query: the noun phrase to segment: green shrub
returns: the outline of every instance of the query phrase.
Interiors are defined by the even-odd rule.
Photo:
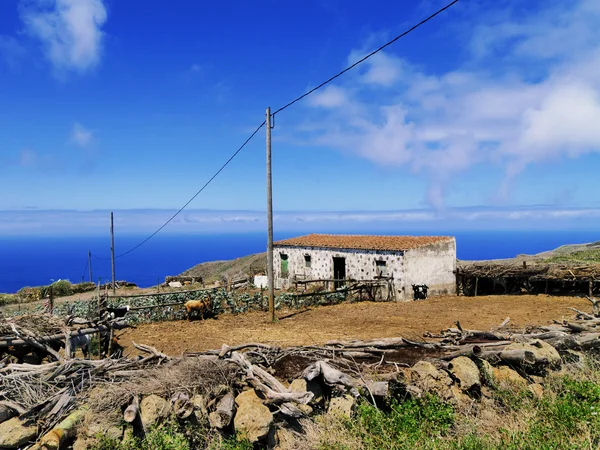
[[[234,436],[226,439],[215,433],[210,431],[207,424],[198,424],[180,423],[173,419],[150,429],[143,438],[134,438],[123,441],[117,440],[101,435],[97,436],[97,443],[90,449],[95,450],[190,450],[194,449],[229,450],[252,450],[253,446],[248,440],[237,440]]]
[[[54,297],[59,297],[68,296],[73,294],[73,285],[67,280],[59,280],[50,285],[51,286]],[[47,288],[45,294],[49,294]]]
[[[17,303],[19,302],[19,297],[15,294],[0,294],[0,306],[2,306]]]
[[[359,405],[356,420],[348,421],[347,425],[351,431],[360,437],[366,448],[373,449],[390,448],[388,449],[420,448],[429,444],[433,439],[441,437],[447,434],[454,422],[454,410],[449,404],[442,402],[435,396],[430,395],[422,399],[411,399],[401,402],[393,399],[388,411],[379,410],[367,402],[363,402]]]

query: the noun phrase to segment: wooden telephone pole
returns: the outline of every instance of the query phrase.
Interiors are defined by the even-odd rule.
[[[88,253],[88,257],[89,273],[89,281],[93,283],[92,267],[92,263],[91,252],[89,249]]]
[[[111,251],[112,273],[112,292],[114,296],[116,294],[115,283],[115,266],[114,245],[114,231],[113,216],[113,212],[111,212],[110,215],[110,220],[111,242]]]
[[[266,156],[267,178],[267,214],[268,234],[267,257],[268,294],[268,299],[269,317],[271,321],[275,322],[274,291],[273,251],[273,228],[272,205],[272,183],[271,160],[271,116],[270,107],[266,109]]]

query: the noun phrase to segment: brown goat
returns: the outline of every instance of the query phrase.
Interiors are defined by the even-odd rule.
[[[206,299],[204,300],[192,300],[188,301],[184,304],[188,321],[191,320],[192,312],[194,312],[196,316],[199,315],[204,319],[207,312],[209,312],[211,308],[211,299]]]

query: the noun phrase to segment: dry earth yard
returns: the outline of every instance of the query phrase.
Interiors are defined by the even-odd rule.
[[[576,314],[567,307],[573,307],[586,311],[590,310],[590,303],[585,299],[573,297],[557,297],[542,295],[521,295],[517,296],[448,297],[432,298],[425,301],[413,302],[383,303],[365,302],[316,307],[306,311],[278,311],[279,322],[269,324],[265,312],[236,315],[224,315],[208,320],[168,322],[140,325],[135,329],[126,330],[121,334],[120,343],[126,347],[126,353],[135,353],[131,341],[148,344],[170,355],[177,355],[187,351],[198,351],[220,348],[222,344],[235,345],[250,342],[258,342],[280,346],[322,344],[329,340],[366,339],[401,336],[410,339],[422,339],[425,331],[435,332],[454,326],[455,321],[459,319],[463,328],[476,329],[489,329],[499,325],[506,317],[510,317],[510,327],[522,329],[528,326],[545,325],[555,320],[570,319]]]

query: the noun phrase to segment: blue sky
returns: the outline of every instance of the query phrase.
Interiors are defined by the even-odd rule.
[[[147,210],[175,209],[184,204],[261,122],[267,105],[275,110],[441,7],[445,2],[408,0],[361,2],[338,0],[223,2],[180,1],[170,5],[150,0],[18,0],[0,2],[0,212],[0,231],[37,230],[59,213],[42,211]],[[532,218],[522,211],[536,211],[539,226],[551,228],[553,220],[565,227],[595,223],[600,207],[597,170],[600,164],[600,2],[591,0],[525,2],[462,0],[446,12],[333,83],[278,115],[273,133],[274,208],[281,212],[367,211],[376,216],[384,211],[425,214],[438,219],[461,217],[473,224],[473,211],[496,212],[492,224]],[[235,211],[261,211],[265,205],[264,136],[263,129],[223,173],[189,206],[196,210],[224,210],[223,218],[237,217]],[[69,223],[94,229],[89,215],[81,213]],[[31,227],[23,227],[8,211],[17,211]]]

